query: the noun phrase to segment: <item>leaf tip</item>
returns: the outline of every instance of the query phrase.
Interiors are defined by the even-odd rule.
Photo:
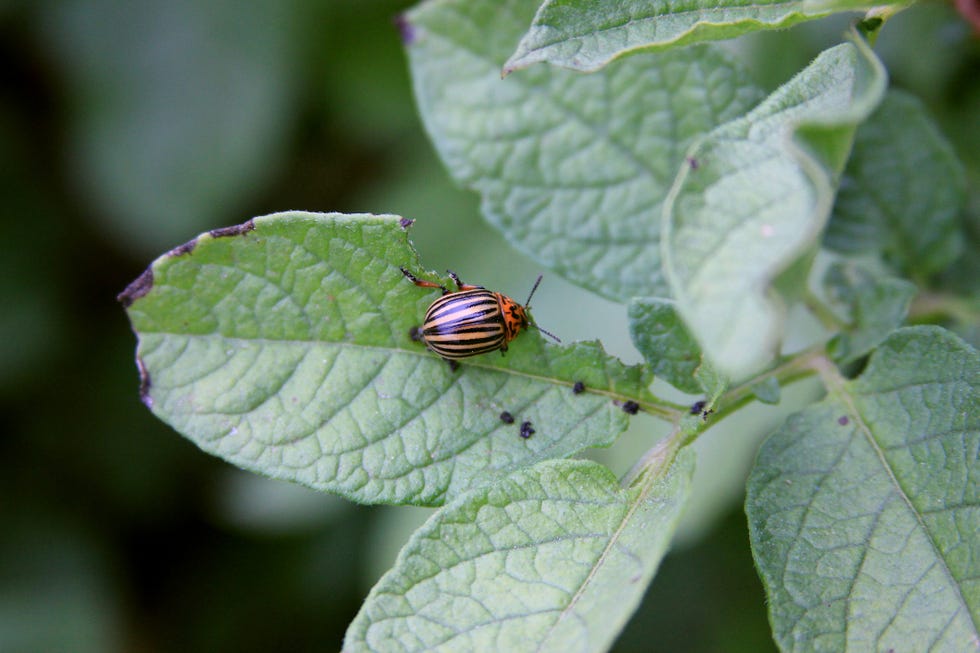
[[[117,296],[117,300],[122,304],[124,308],[128,308],[136,301],[148,293],[152,288],[154,280],[152,268],[150,267],[145,270],[140,276],[132,282],[121,292]]]
[[[415,219],[406,218],[402,217],[399,221],[399,224],[402,229],[406,231],[415,224]],[[402,269],[404,273],[404,268],[402,268]]]

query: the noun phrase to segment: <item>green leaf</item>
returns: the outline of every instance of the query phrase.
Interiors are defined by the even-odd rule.
[[[718,128],[691,148],[688,158],[698,164],[682,169],[664,207],[664,264],[678,310],[710,360],[728,377],[737,380],[767,364],[779,350],[784,320],[784,307],[772,285],[783,273],[812,252],[833,203],[835,181],[849,151],[855,126],[871,112],[884,92],[885,71],[860,37],[822,53],[809,67],[780,88],[747,116]]]
[[[853,0],[838,1],[770,0],[752,3],[730,0],[689,2],[653,0],[597,4],[594,0],[545,0],[539,8],[531,26],[504,67],[505,73],[540,62],[586,71],[599,69],[618,57],[639,52],[669,49],[692,43],[728,39],[759,30],[783,29],[798,23],[826,16],[836,11],[856,11],[887,4]]]
[[[525,1],[453,0],[426,3],[407,14],[408,50],[417,101],[427,129],[454,179],[481,194],[483,213],[515,247],[574,282],[610,298],[626,302],[634,296],[665,296],[666,286],[661,271],[660,220],[662,201],[693,138],[743,113],[760,99],[760,93],[732,58],[718,50],[702,46],[643,59],[636,58],[591,76],[543,68],[500,79],[500,66],[531,19],[534,5]]]
[[[890,91],[878,109],[857,132],[853,155],[847,166],[825,240],[827,247],[846,253],[881,253],[901,272],[918,276],[926,276],[942,270],[956,258],[963,245],[959,219],[967,196],[964,171],[951,146],[929,117],[919,99],[899,91]]]
[[[689,488],[694,456],[684,451],[670,468],[651,470],[630,487],[623,490],[608,469],[592,461],[549,461],[519,472],[492,487],[473,491],[440,510],[416,533],[401,552],[394,568],[378,582],[348,630],[344,651],[452,651],[469,650],[606,651],[639,602],[666,551]]]
[[[918,290],[914,284],[897,278],[874,274],[868,270],[856,264],[837,263],[828,268],[824,281],[825,290],[837,304],[843,307],[848,324],[829,344],[828,351],[837,363],[845,363],[853,361],[871,351],[904,322],[910,303]]]
[[[828,398],[794,416],[764,444],[749,482],[746,504],[754,556],[767,590],[775,637],[782,650],[870,651],[974,651],[980,634],[980,469],[980,354],[953,335],[937,327],[914,327],[897,331],[874,353],[864,374],[848,383],[832,372]]]
[[[698,345],[681,320],[675,309],[673,301],[654,298],[638,298],[631,302],[628,309],[630,334],[634,344],[643,356],[653,373],[683,392],[694,394],[707,390],[696,374],[705,363]]]
[[[541,460],[569,456],[587,447],[609,445],[627,425],[627,418],[609,396],[647,397],[650,379],[639,367],[627,368],[590,342],[560,348],[545,343],[535,330],[513,340],[506,359],[494,353],[470,359],[455,374],[444,361],[411,340],[409,333],[438,294],[417,288],[404,278],[398,266],[415,267],[416,256],[395,216],[285,213],[258,218],[240,227],[205,234],[163,256],[121,296],[139,338],[138,360],[143,376],[143,397],[154,413],[205,450],[245,469],[339,493],[360,502],[440,504],[447,498]],[[531,439],[520,438],[520,423],[531,421],[536,432]],[[583,381],[589,391],[578,395],[571,392],[575,381]],[[498,415],[510,411],[518,423],[505,425]]]

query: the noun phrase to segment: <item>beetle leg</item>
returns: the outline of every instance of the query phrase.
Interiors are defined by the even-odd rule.
[[[462,283],[457,274],[450,270],[446,271],[456,284],[459,290],[461,291],[479,289],[484,289],[484,287],[470,284],[466,284]]]
[[[443,294],[448,294],[450,291],[445,287],[439,284],[432,282],[418,279],[413,274],[403,267],[399,268],[404,275],[414,284],[419,287],[428,287],[441,289]]]
[[[449,365],[451,372],[455,373],[459,369],[460,365],[456,360],[449,359],[445,359]]]

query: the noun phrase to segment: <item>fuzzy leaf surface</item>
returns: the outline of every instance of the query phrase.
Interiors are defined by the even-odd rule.
[[[707,46],[666,53],[656,58],[634,59],[590,76],[541,67],[500,79],[500,67],[533,16],[534,4],[526,1],[455,0],[425,3],[407,14],[408,52],[416,97],[422,118],[443,161],[457,182],[480,193],[484,215],[514,246],[571,281],[623,303],[635,296],[666,296],[666,287],[660,267],[660,218],[662,202],[692,139],[743,113],[761,98],[761,93],[731,57]]]
[[[964,170],[953,149],[932,120],[919,100],[909,94],[893,90],[888,93],[879,108],[856,133],[853,155],[846,168],[825,240],[828,247],[844,253],[879,253],[901,272],[922,277],[941,271],[955,259],[963,246],[960,219],[966,196],[966,180]]]
[[[628,306],[629,327],[632,341],[645,359],[656,377],[663,379],[683,392],[694,394],[710,389],[713,384],[707,383],[697,374],[705,363],[700,348],[680,318],[671,300],[652,298],[636,298]]]
[[[205,234],[159,258],[122,296],[139,341],[137,356],[143,379],[143,398],[156,415],[204,449],[242,468],[341,494],[359,502],[439,505],[449,497],[545,459],[566,457],[587,447],[609,445],[626,426],[627,419],[608,394],[622,391],[644,397],[650,380],[639,368],[627,368],[591,342],[559,347],[544,343],[537,332],[525,333],[512,342],[506,359],[495,352],[465,361],[457,372],[408,336],[438,293],[417,288],[402,276],[401,265],[426,278],[396,216],[285,213],[257,218],[234,230]],[[531,420],[537,433],[529,440],[519,437],[519,423]],[[581,379],[589,391],[575,396],[570,388]],[[506,409],[519,420],[505,425],[498,416]]]
[[[859,2],[854,0],[838,1],[765,0],[751,3],[740,0],[701,0],[694,2],[675,0],[640,0],[628,2],[597,3],[592,0],[545,0],[535,15],[533,22],[503,69],[508,72],[541,62],[584,71],[593,71],[622,56],[644,51],[663,50],[693,43],[734,38],[745,33],[762,30],[783,29],[804,21],[820,18],[837,11],[858,11],[888,3]]]
[[[764,444],[749,481],[746,505],[754,557],[766,587],[775,639],[783,651],[973,651],[980,640],[980,390],[980,354],[951,333],[936,327],[916,327],[898,330],[878,348],[860,378],[830,384],[828,398],[794,416]]]
[[[833,204],[836,180],[850,150],[855,126],[872,112],[884,93],[885,71],[865,42],[855,35],[852,41],[825,51],[810,65],[743,118],[720,127],[691,147],[688,157],[698,164],[683,168],[664,207],[664,265],[679,312],[711,361],[728,377],[737,380],[763,367],[778,353],[782,337],[785,309],[780,294],[794,294],[779,277],[812,254]]]
[[[683,451],[668,469],[652,470],[624,490],[607,468],[590,461],[548,461],[519,472],[492,487],[473,491],[441,509],[414,535],[399,555],[395,567],[378,582],[348,630],[344,651],[454,651],[469,650],[587,652],[607,650],[636,607],[667,549],[690,484],[694,455]]]
[[[823,282],[828,295],[844,310],[848,324],[829,344],[828,351],[837,362],[850,362],[868,353],[903,323],[908,312],[909,305],[917,291],[916,286],[905,280],[873,273],[856,264],[838,263],[829,267]]]

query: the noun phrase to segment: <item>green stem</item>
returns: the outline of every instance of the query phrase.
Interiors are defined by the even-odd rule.
[[[858,25],[859,31],[864,35],[870,46],[874,46],[878,35],[881,31],[881,27],[892,17],[907,7],[907,5],[893,4],[874,7],[868,10],[863,18]]]
[[[639,479],[651,474],[662,473],[670,467],[683,445],[683,439],[679,437],[681,430],[676,424],[674,430],[666,437],[660,440],[643,454],[623,478],[622,487],[628,487]]]
[[[813,363],[815,359],[825,358],[825,345],[819,345],[784,358],[773,368],[726,391],[715,404],[713,422],[722,419],[754,399],[754,386],[771,378],[775,378],[782,387],[794,382],[814,375]]]
[[[934,322],[946,317],[966,325],[976,325],[980,320],[980,307],[976,301],[955,295],[946,293],[923,292],[915,297],[910,307],[909,314],[910,320],[917,322]]]
[[[819,373],[823,364],[833,366],[826,357],[824,346],[820,345],[790,356],[785,357],[773,368],[725,392],[715,404],[711,420],[703,420],[698,416],[691,416],[688,409],[676,410],[673,416],[673,429],[669,435],[658,442],[640,457],[623,480],[623,485],[627,486],[642,476],[667,468],[681,449],[694,441],[713,424],[739,409],[754,398],[753,387],[769,378],[774,378],[783,386]]]
[[[848,325],[842,320],[825,304],[821,298],[808,289],[804,296],[805,305],[809,309],[825,328],[833,332],[837,332],[846,329]]]

